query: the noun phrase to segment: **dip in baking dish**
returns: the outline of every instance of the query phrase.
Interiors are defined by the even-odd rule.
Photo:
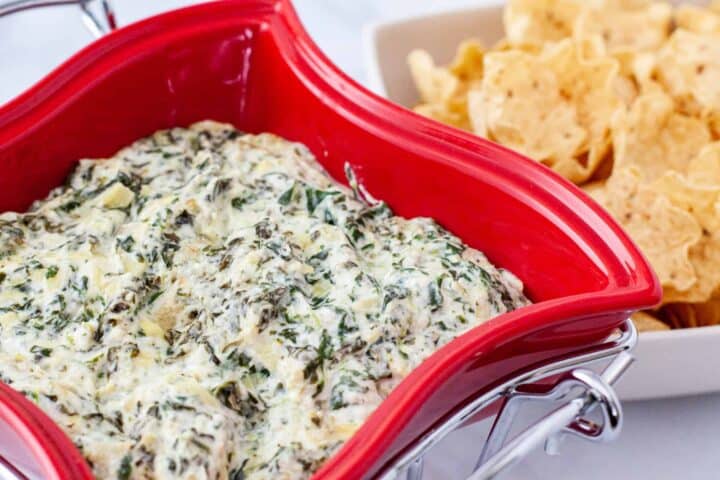
[[[332,181],[304,146],[268,134],[244,135],[225,125],[205,121],[190,128],[161,131],[104,160],[82,160],[67,182],[27,212],[0,214],[0,378],[38,404],[76,442],[98,478],[288,479],[308,477],[343,444],[390,392],[416,366],[446,342],[490,318],[527,304],[521,282],[427,218],[402,219],[358,188],[350,190]]]

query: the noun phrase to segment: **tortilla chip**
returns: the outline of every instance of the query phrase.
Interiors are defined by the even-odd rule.
[[[448,70],[462,82],[478,82],[482,79],[483,73],[483,59],[485,51],[480,42],[474,39],[470,39],[462,42],[458,48],[456,55]]]
[[[639,332],[659,331],[668,330],[671,328],[659,319],[646,312],[640,311],[632,314],[631,319]]]
[[[696,33],[680,29],[675,31],[669,40],[658,53],[657,73],[659,81],[675,100],[682,112],[707,119],[711,116],[720,114],[720,34]]]
[[[410,53],[408,60],[415,83],[423,103],[414,108],[414,112],[458,128],[471,130],[470,122],[467,111],[467,93],[470,83],[462,80],[454,75],[449,69],[437,66],[427,51],[417,50]],[[464,65],[465,58],[475,46],[466,47],[467,53],[461,53],[454,64],[456,69],[466,68],[469,72],[469,66]]]
[[[633,165],[637,167],[645,179],[652,180],[660,177],[668,169],[686,173],[688,164],[711,139],[709,129],[704,122],[696,118],[676,113],[672,99],[657,88],[641,94],[628,111],[621,111],[614,118],[612,124],[612,138],[615,156],[615,168],[622,168]]]
[[[485,102],[485,98],[481,91],[472,91],[468,93],[468,113],[472,132],[481,137],[486,138],[490,138],[486,120],[487,116],[487,108]]]
[[[567,39],[549,47],[539,55],[517,50],[485,54],[485,72],[478,95],[472,94],[468,106],[469,114],[474,130],[549,166],[565,177],[577,183],[587,180],[606,158],[610,143],[610,121],[615,111],[623,105],[613,88],[619,66],[614,59],[599,56],[590,42],[577,42]]]
[[[714,140],[720,140],[720,111],[714,111],[709,113],[707,119],[710,130]]]
[[[589,0],[588,3],[598,9],[637,9],[644,8],[654,3],[657,3],[656,0]]]
[[[704,231],[701,240],[690,248],[688,257],[694,269],[696,282],[687,289],[679,290],[671,285],[663,289],[663,303],[686,302],[705,302],[712,298],[720,285],[720,272],[718,268],[720,264],[720,234]]]
[[[709,9],[691,5],[681,5],[675,11],[674,16],[677,27],[689,31],[697,33],[720,33],[720,13],[713,11]]]
[[[517,46],[541,46],[547,42],[557,41],[571,36],[574,23],[584,7],[584,0],[510,0],[505,8],[503,18],[507,41],[511,44]]]
[[[430,54],[423,50],[415,50],[408,55],[408,62],[412,76],[421,98],[424,103],[435,104],[441,104],[446,102],[456,95],[460,87],[460,81],[451,73],[447,69],[436,66],[434,61]]]
[[[713,231],[720,230],[720,184],[698,184],[688,180],[685,176],[676,171],[669,170],[648,186],[654,191],[663,194],[676,206],[685,210],[694,215],[701,227],[707,231]]]
[[[583,10],[578,16],[573,28],[573,35],[583,38],[588,35],[601,35],[605,42],[610,52],[627,50],[634,51],[656,49],[666,40],[669,34],[672,21],[672,8],[668,3],[652,2],[629,2],[601,2]]]
[[[560,86],[554,71],[541,60],[539,56],[519,51],[508,51],[485,54],[485,73],[480,91],[475,94],[469,106],[469,115],[476,130],[486,129],[493,139],[528,156],[551,166],[563,159],[571,158],[578,153],[587,136],[586,132],[580,127],[574,106],[560,95]]]
[[[447,104],[422,104],[415,107],[413,110],[419,114],[437,121],[454,127],[465,130],[472,131],[468,115],[461,111],[454,111],[448,108]]]
[[[688,289],[680,290],[670,287],[665,290],[663,302],[703,302],[708,301],[720,286],[720,184],[710,185],[699,185],[690,181],[676,171],[667,171],[664,175],[647,187],[654,192],[664,195],[674,206],[682,209],[694,217],[702,229],[702,234],[697,243],[691,246],[688,257],[693,267],[697,281]]]
[[[606,203],[607,201],[605,193],[606,191],[606,181],[602,180],[589,183],[582,186],[583,191],[601,205]]]
[[[688,180],[697,185],[709,186],[711,187],[720,185],[720,142],[714,142],[704,146],[700,151],[696,157],[691,160],[688,166]]]
[[[611,120],[616,111],[622,108],[623,102],[616,93],[619,66],[617,61],[604,55],[602,45],[591,40],[576,42],[566,40],[548,48],[543,55],[544,61],[552,67],[559,81],[561,96],[566,97],[574,104],[579,123],[587,133],[587,141],[582,153],[586,158],[578,157],[569,161],[565,169],[561,163],[555,169],[572,181],[579,182],[585,181],[593,174],[605,157],[610,147],[610,126]]]
[[[632,104],[637,97],[639,93],[636,83],[631,78],[627,76],[618,75],[614,81],[613,88],[615,95],[622,100],[623,104],[628,107]]]
[[[720,298],[714,298],[708,302],[698,303],[673,303],[663,306],[658,313],[659,317],[674,328],[681,328],[711,326],[720,324]]]
[[[663,288],[672,288],[677,291],[687,291],[698,281],[689,255],[691,247],[698,243],[702,234],[701,228],[694,216],[683,209],[674,206],[668,198],[646,187],[642,182],[640,173],[634,167],[615,170],[607,182],[605,191],[600,198],[603,206],[609,211],[641,249],[657,273]]]

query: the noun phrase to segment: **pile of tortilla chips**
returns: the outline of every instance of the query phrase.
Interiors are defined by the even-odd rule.
[[[720,324],[720,0],[716,0],[706,7],[679,6],[648,0],[509,0],[503,16],[506,37],[490,49],[471,39],[461,44],[454,60],[448,67],[438,67],[428,53],[420,50],[410,53],[409,64],[422,100],[415,111],[510,147],[542,163],[582,187],[614,216],[646,255],[660,278],[664,293],[663,307],[633,317],[642,330]]]

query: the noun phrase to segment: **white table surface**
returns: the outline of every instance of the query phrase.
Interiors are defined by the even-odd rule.
[[[565,440],[560,456],[550,457],[539,451],[504,475],[503,479],[570,479],[597,480],[610,478],[633,480],[695,480],[720,478],[720,394],[707,396],[627,403],[624,431],[619,441],[608,445],[599,445],[572,438]],[[0,20],[0,103],[5,102],[37,80],[64,59],[91,40],[77,21],[79,15],[74,9],[64,7],[51,11],[26,13]],[[296,0],[296,6],[309,31],[319,44],[340,67],[360,82],[364,81],[360,35],[363,24],[385,18],[439,10],[463,5],[483,3],[479,0]],[[433,452],[426,467],[425,479],[449,479],[460,478],[469,471],[482,443],[482,433],[488,426],[482,424],[457,432]],[[120,22],[125,24],[153,13],[196,2],[188,0],[115,0]]]

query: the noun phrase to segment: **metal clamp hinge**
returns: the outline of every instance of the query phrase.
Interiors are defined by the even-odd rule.
[[[556,454],[564,435],[571,434],[594,441],[608,442],[617,438],[622,427],[622,408],[620,402],[611,386],[632,363],[633,357],[628,353],[622,351],[600,375],[586,368],[577,368],[562,376],[552,389],[545,393],[527,393],[514,389],[507,392],[503,408],[497,416],[476,466],[475,471],[467,480],[490,480],[523,458],[542,443],[549,454]],[[507,438],[513,423],[523,404],[538,401],[558,403],[562,405],[508,442]],[[601,422],[588,419],[586,416],[598,408],[600,412]]]
[[[503,401],[502,409],[497,415],[474,471],[466,480],[487,480],[495,477],[544,443],[546,452],[556,454],[563,436],[571,434],[595,441],[611,441],[617,437],[622,427],[622,407],[611,385],[619,379],[634,359],[628,352],[637,343],[637,331],[629,318],[617,333],[601,344],[590,347],[583,353],[557,361],[513,378],[476,398],[417,441],[381,473],[380,480],[393,480],[404,477],[408,480],[421,480],[424,458],[430,449],[453,431],[459,428],[475,415],[497,401]],[[508,442],[508,437],[522,405],[534,401],[552,402],[558,405],[556,409]],[[532,392],[527,386],[549,378],[559,378],[551,388],[540,393]],[[612,359],[600,375],[582,366]],[[590,420],[588,416],[599,411],[600,422]]]
[[[115,13],[110,0],[15,0],[7,2],[0,2],[0,17],[31,9],[53,6],[59,6],[76,5],[80,7],[82,14],[82,20],[87,29],[92,33],[95,38],[98,38],[117,28],[117,22]],[[99,3],[99,8],[94,7]]]

